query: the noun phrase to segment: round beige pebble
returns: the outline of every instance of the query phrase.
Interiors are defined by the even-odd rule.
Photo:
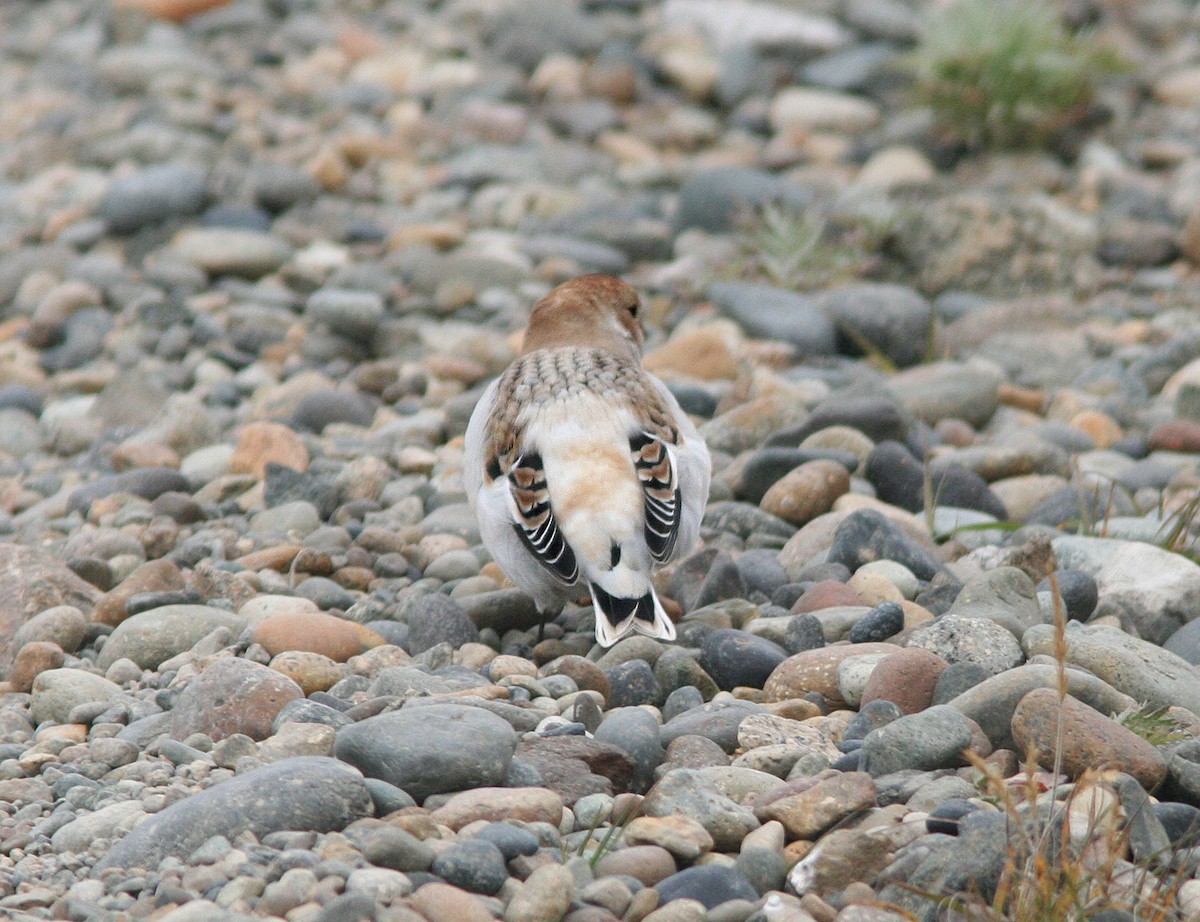
[[[319,653],[300,651],[285,651],[273,657],[269,664],[271,668],[292,679],[307,696],[316,691],[326,691],[350,673],[349,667]]]
[[[804,463],[791,471],[769,488],[759,504],[762,509],[796,525],[802,525],[829,511],[837,499],[849,491],[851,478],[845,468],[836,462],[820,459]]]

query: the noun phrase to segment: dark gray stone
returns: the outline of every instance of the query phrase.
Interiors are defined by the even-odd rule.
[[[874,487],[880,499],[912,512],[922,512],[926,505],[925,487],[926,467],[898,442],[886,441],[876,445],[867,458],[864,474]],[[977,510],[1001,519],[1007,518],[1007,510],[982,477],[964,466],[951,463],[932,463],[928,470],[933,505]]]
[[[721,689],[728,691],[740,686],[762,688],[770,674],[789,655],[785,649],[767,639],[740,630],[720,629],[713,631],[705,637],[702,647],[701,665]]]
[[[737,322],[750,336],[789,342],[804,356],[829,355],[835,353],[837,337],[835,325],[820,307],[817,299],[795,292],[767,285],[739,282],[715,282],[708,287],[707,294],[720,311]]]
[[[664,905],[675,900],[688,899],[699,901],[709,910],[732,900],[758,901],[760,895],[738,869],[716,865],[706,865],[686,869],[675,874],[658,883],[655,887],[659,895],[660,904]]]
[[[939,833],[952,836],[957,836],[960,829],[961,820],[969,814],[981,809],[979,805],[960,798],[952,798],[943,802],[930,811],[926,823],[926,827],[930,833]]]
[[[261,839],[268,834],[284,830],[325,832],[343,829],[353,821],[372,813],[372,802],[361,775],[334,759],[321,757],[299,757],[280,761],[235,777],[175,803],[138,825],[97,863],[96,872],[109,868],[155,868],[162,859],[170,857],[184,859],[213,836],[223,836],[231,841],[247,830]]]
[[[134,174],[113,180],[105,192],[97,208],[97,213],[115,233],[124,234],[173,218],[194,214],[203,208],[206,198],[207,171],[201,167],[179,162],[145,167]]]
[[[813,433],[832,426],[841,425],[856,429],[877,443],[887,440],[902,441],[907,437],[911,421],[907,414],[892,398],[881,395],[854,396],[836,395],[818,404],[803,424],[778,431],[767,440],[767,446],[796,446]]]
[[[431,704],[418,707],[410,707],[368,718],[339,731],[335,745],[335,755],[368,775],[394,784],[421,802],[430,794],[502,784],[516,746],[517,734],[506,720],[480,708],[450,704]]]
[[[122,493],[130,494],[150,501],[167,492],[190,492],[191,486],[187,478],[174,468],[160,467],[148,467],[102,477],[95,481],[72,492],[68,500],[68,507],[72,510],[86,513],[95,500]]]
[[[881,603],[861,617],[850,630],[847,639],[852,643],[881,642],[899,633],[904,628],[904,611],[899,603],[890,601]]]
[[[727,233],[753,217],[755,210],[769,203],[780,203],[796,210],[808,206],[811,197],[807,190],[787,183],[775,174],[764,170],[742,167],[720,167],[699,173],[687,179],[680,185],[678,203],[673,222],[676,233],[693,227],[713,233]]]
[[[331,423],[343,423],[364,427],[370,425],[374,417],[374,409],[367,398],[357,393],[339,390],[325,390],[307,394],[298,402],[292,417],[292,424],[296,429],[320,433]]]
[[[870,732],[863,741],[861,768],[876,776],[906,769],[932,770],[962,764],[961,752],[971,744],[972,732],[970,724],[962,712],[948,705],[938,705],[917,713],[901,717]]]
[[[794,534],[796,530],[795,526],[751,504],[742,502],[719,502],[708,505],[702,521],[705,527],[730,532],[746,540],[752,536],[764,536],[780,539],[780,545]]]
[[[866,704],[861,709],[848,723],[842,737],[843,741],[863,740],[873,731],[897,720],[904,715],[903,711],[893,702],[883,699],[877,699]]]
[[[328,519],[337,507],[339,499],[338,490],[332,479],[309,472],[301,472],[275,462],[269,462],[265,465],[264,488],[264,504],[266,508],[274,508],[293,501],[309,502],[316,510],[322,520]]]
[[[373,778],[366,778],[365,782],[375,808],[375,816],[384,817],[396,811],[417,805],[415,799],[401,789],[387,782]]]
[[[1055,576],[1058,583],[1058,591],[1062,596],[1062,604],[1067,610],[1067,618],[1071,621],[1087,621],[1096,609],[1096,604],[1100,596],[1099,588],[1096,584],[1096,577],[1084,570],[1058,570]],[[1038,591],[1049,591],[1050,580],[1046,579],[1038,583]]]
[[[409,609],[407,620],[409,625],[408,650],[415,655],[422,653],[439,643],[448,643],[456,649],[466,643],[479,642],[479,629],[459,604],[448,596],[438,592],[418,598]]]
[[[633,659],[620,664],[604,671],[611,683],[611,692],[607,702],[608,709],[648,704],[659,706],[665,697],[650,664],[640,659]]]
[[[313,576],[306,579],[296,587],[295,594],[300,597],[308,599],[313,602],[322,610],[336,609],[345,611],[352,607],[356,600],[356,596],[340,584],[326,577]]]
[[[784,646],[789,655],[825,646],[824,632],[821,621],[814,615],[810,613],[801,613],[791,617],[785,627]]]
[[[458,601],[468,617],[479,629],[491,628],[501,635],[510,630],[525,630],[539,625],[540,617],[533,599],[520,589],[502,589],[468,596]]]
[[[333,707],[305,698],[288,701],[273,719],[272,732],[277,733],[282,725],[287,722],[318,723],[338,729],[350,725],[354,722],[343,713]]]
[[[1026,524],[1046,525],[1074,532],[1086,531],[1092,524],[1101,522],[1112,516],[1136,515],[1134,504],[1124,489],[1115,485],[1110,489],[1092,491],[1082,490],[1076,486],[1067,486],[1052,494],[1037,507],[1025,520]]]
[[[650,713],[638,707],[609,710],[594,732],[595,739],[620,747],[634,760],[635,768],[631,789],[640,793],[645,792],[655,780],[654,770],[662,763],[665,752],[660,736],[660,726]]]
[[[775,592],[788,581],[786,572],[779,562],[777,552],[769,549],[754,549],[742,553],[735,562],[746,591],[751,594],[758,592],[770,598]]]
[[[732,753],[738,746],[737,729],[743,719],[750,714],[763,712],[763,707],[749,702],[735,700],[714,702],[686,711],[664,724],[660,731],[662,742],[668,745],[676,738],[686,735],[703,736],[717,743],[725,752]]]
[[[991,677],[992,673],[981,665],[971,662],[961,662],[949,665],[940,675],[935,686],[931,701],[933,705],[949,703],[953,699]]]
[[[497,893],[508,878],[505,856],[494,843],[478,837],[456,842],[437,854],[430,868],[431,872],[452,885],[473,892],[489,895]]]
[[[827,555],[828,562],[841,563],[854,572],[862,564],[875,560],[891,560],[904,565],[920,579],[929,580],[942,569],[942,564],[931,552],[907,536],[901,529],[875,510],[865,509],[852,513],[837,528],[832,545]]]
[[[478,831],[473,838],[490,842],[500,850],[507,862],[519,856],[535,854],[539,847],[538,839],[533,833],[526,829],[504,822],[495,822]]]
[[[859,283],[833,289],[818,296],[817,303],[838,329],[838,350],[851,355],[863,354],[865,343],[878,350],[899,366],[914,365],[926,357],[931,330],[932,305],[914,289],[895,284]]]

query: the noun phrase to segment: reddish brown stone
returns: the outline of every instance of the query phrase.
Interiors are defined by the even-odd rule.
[[[280,423],[266,421],[249,423],[240,431],[235,451],[230,462],[230,473],[250,474],[261,479],[268,463],[277,463],[298,471],[306,471],[310,461],[309,453],[300,436],[287,426]]]
[[[89,615],[101,593],[50,555],[37,549],[20,545],[0,543],[0,675],[8,670],[17,651],[13,643],[19,629],[38,613],[62,605],[71,605]]]
[[[285,651],[296,651],[318,653],[337,662],[343,662],[369,649],[386,643],[383,637],[365,626],[321,612],[296,612],[269,616],[253,626],[251,641],[263,646],[273,657]]]
[[[171,735],[177,739],[184,739],[192,733],[204,733],[214,740],[220,740],[239,732],[259,741],[271,735],[273,719],[288,702],[304,697],[302,690],[294,681],[269,667],[234,657],[225,657],[216,660],[186,686],[171,712]]]
[[[434,822],[457,830],[471,823],[481,820],[492,822],[510,820],[525,822],[546,822],[556,825],[561,822],[563,805],[561,798],[554,792],[541,787],[502,788],[497,787],[484,787],[464,791],[454,795],[442,806],[431,813]]]
[[[139,593],[171,591],[184,588],[185,580],[177,565],[170,560],[156,559],[143,563],[98,602],[93,613],[93,621],[112,626],[120,624],[127,617],[126,604],[131,597]]]
[[[1041,688],[1032,690],[1022,698],[1014,712],[1011,724],[1013,737],[1021,751],[1037,750],[1040,764],[1048,768],[1054,766],[1061,719],[1061,770],[1074,779],[1089,769],[1113,769],[1131,774],[1149,791],[1154,790],[1166,776],[1167,766],[1161,753],[1150,743],[1105,715],[1070,696],[1061,699],[1053,689]]]
[[[763,821],[776,820],[782,823],[792,839],[811,839],[833,824],[859,810],[875,805],[877,793],[873,779],[865,772],[838,772],[831,777],[820,779],[805,790],[786,796],[774,798],[756,809],[756,815]]]
[[[37,675],[45,671],[62,667],[65,657],[64,651],[58,644],[45,641],[32,641],[24,645],[16,655],[9,679],[15,692],[29,692]]]
[[[563,655],[545,664],[539,671],[540,675],[564,675],[575,681],[580,690],[592,690],[601,694],[607,702],[611,694],[611,683],[606,674],[593,662],[579,655]]]
[[[760,508],[795,525],[802,525],[831,509],[837,498],[849,491],[850,482],[849,474],[844,466],[829,460],[819,459],[804,463],[791,471],[770,487],[760,501]]]
[[[521,740],[516,751],[516,756],[532,765],[541,775],[542,785],[557,792],[568,806],[587,794],[622,792],[628,790],[635,766],[631,757],[617,746],[581,736],[559,736]]]
[[[657,845],[637,845],[612,851],[602,857],[595,868],[596,877],[623,875],[632,876],[648,887],[653,886],[676,872],[675,860],[667,850]]]
[[[930,705],[937,680],[949,664],[940,657],[922,648],[904,648],[887,656],[876,665],[862,692],[860,708],[873,701],[882,699],[892,701],[907,715],[923,710]]]
[[[842,661],[853,656],[881,653],[894,653],[898,649],[894,644],[880,643],[862,643],[858,644],[837,644],[796,654],[783,661],[768,678],[764,686],[764,691],[769,702],[803,697],[808,692],[819,692],[834,709],[848,706],[838,690],[837,671]]]
[[[1173,420],[1155,427],[1149,435],[1149,445],[1151,449],[1187,453],[1200,453],[1200,424],[1189,420]]]
[[[856,592],[845,584],[834,580],[823,580],[813,585],[801,595],[792,607],[790,614],[809,613],[832,607],[856,605],[862,605],[863,601]]]

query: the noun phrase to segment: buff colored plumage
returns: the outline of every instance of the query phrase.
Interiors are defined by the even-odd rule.
[[[471,418],[465,440],[464,482],[486,546],[510,578],[533,597],[543,617],[555,618],[567,600],[589,591],[596,609],[596,638],[606,647],[633,631],[669,641],[676,634],[651,585],[652,569],[687,552],[696,544],[709,489],[711,464],[703,441],[664,384],[641,367],[643,336],[637,292],[619,279],[591,274],[562,284],[539,302],[532,313],[521,356],[484,392]]]

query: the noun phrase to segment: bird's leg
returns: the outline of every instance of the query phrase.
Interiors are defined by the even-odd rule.
[[[544,607],[539,604],[537,609],[539,620],[538,626],[537,643],[541,643],[544,639],[544,630],[546,622],[555,620],[562,612],[564,605],[560,603],[556,606]]]

